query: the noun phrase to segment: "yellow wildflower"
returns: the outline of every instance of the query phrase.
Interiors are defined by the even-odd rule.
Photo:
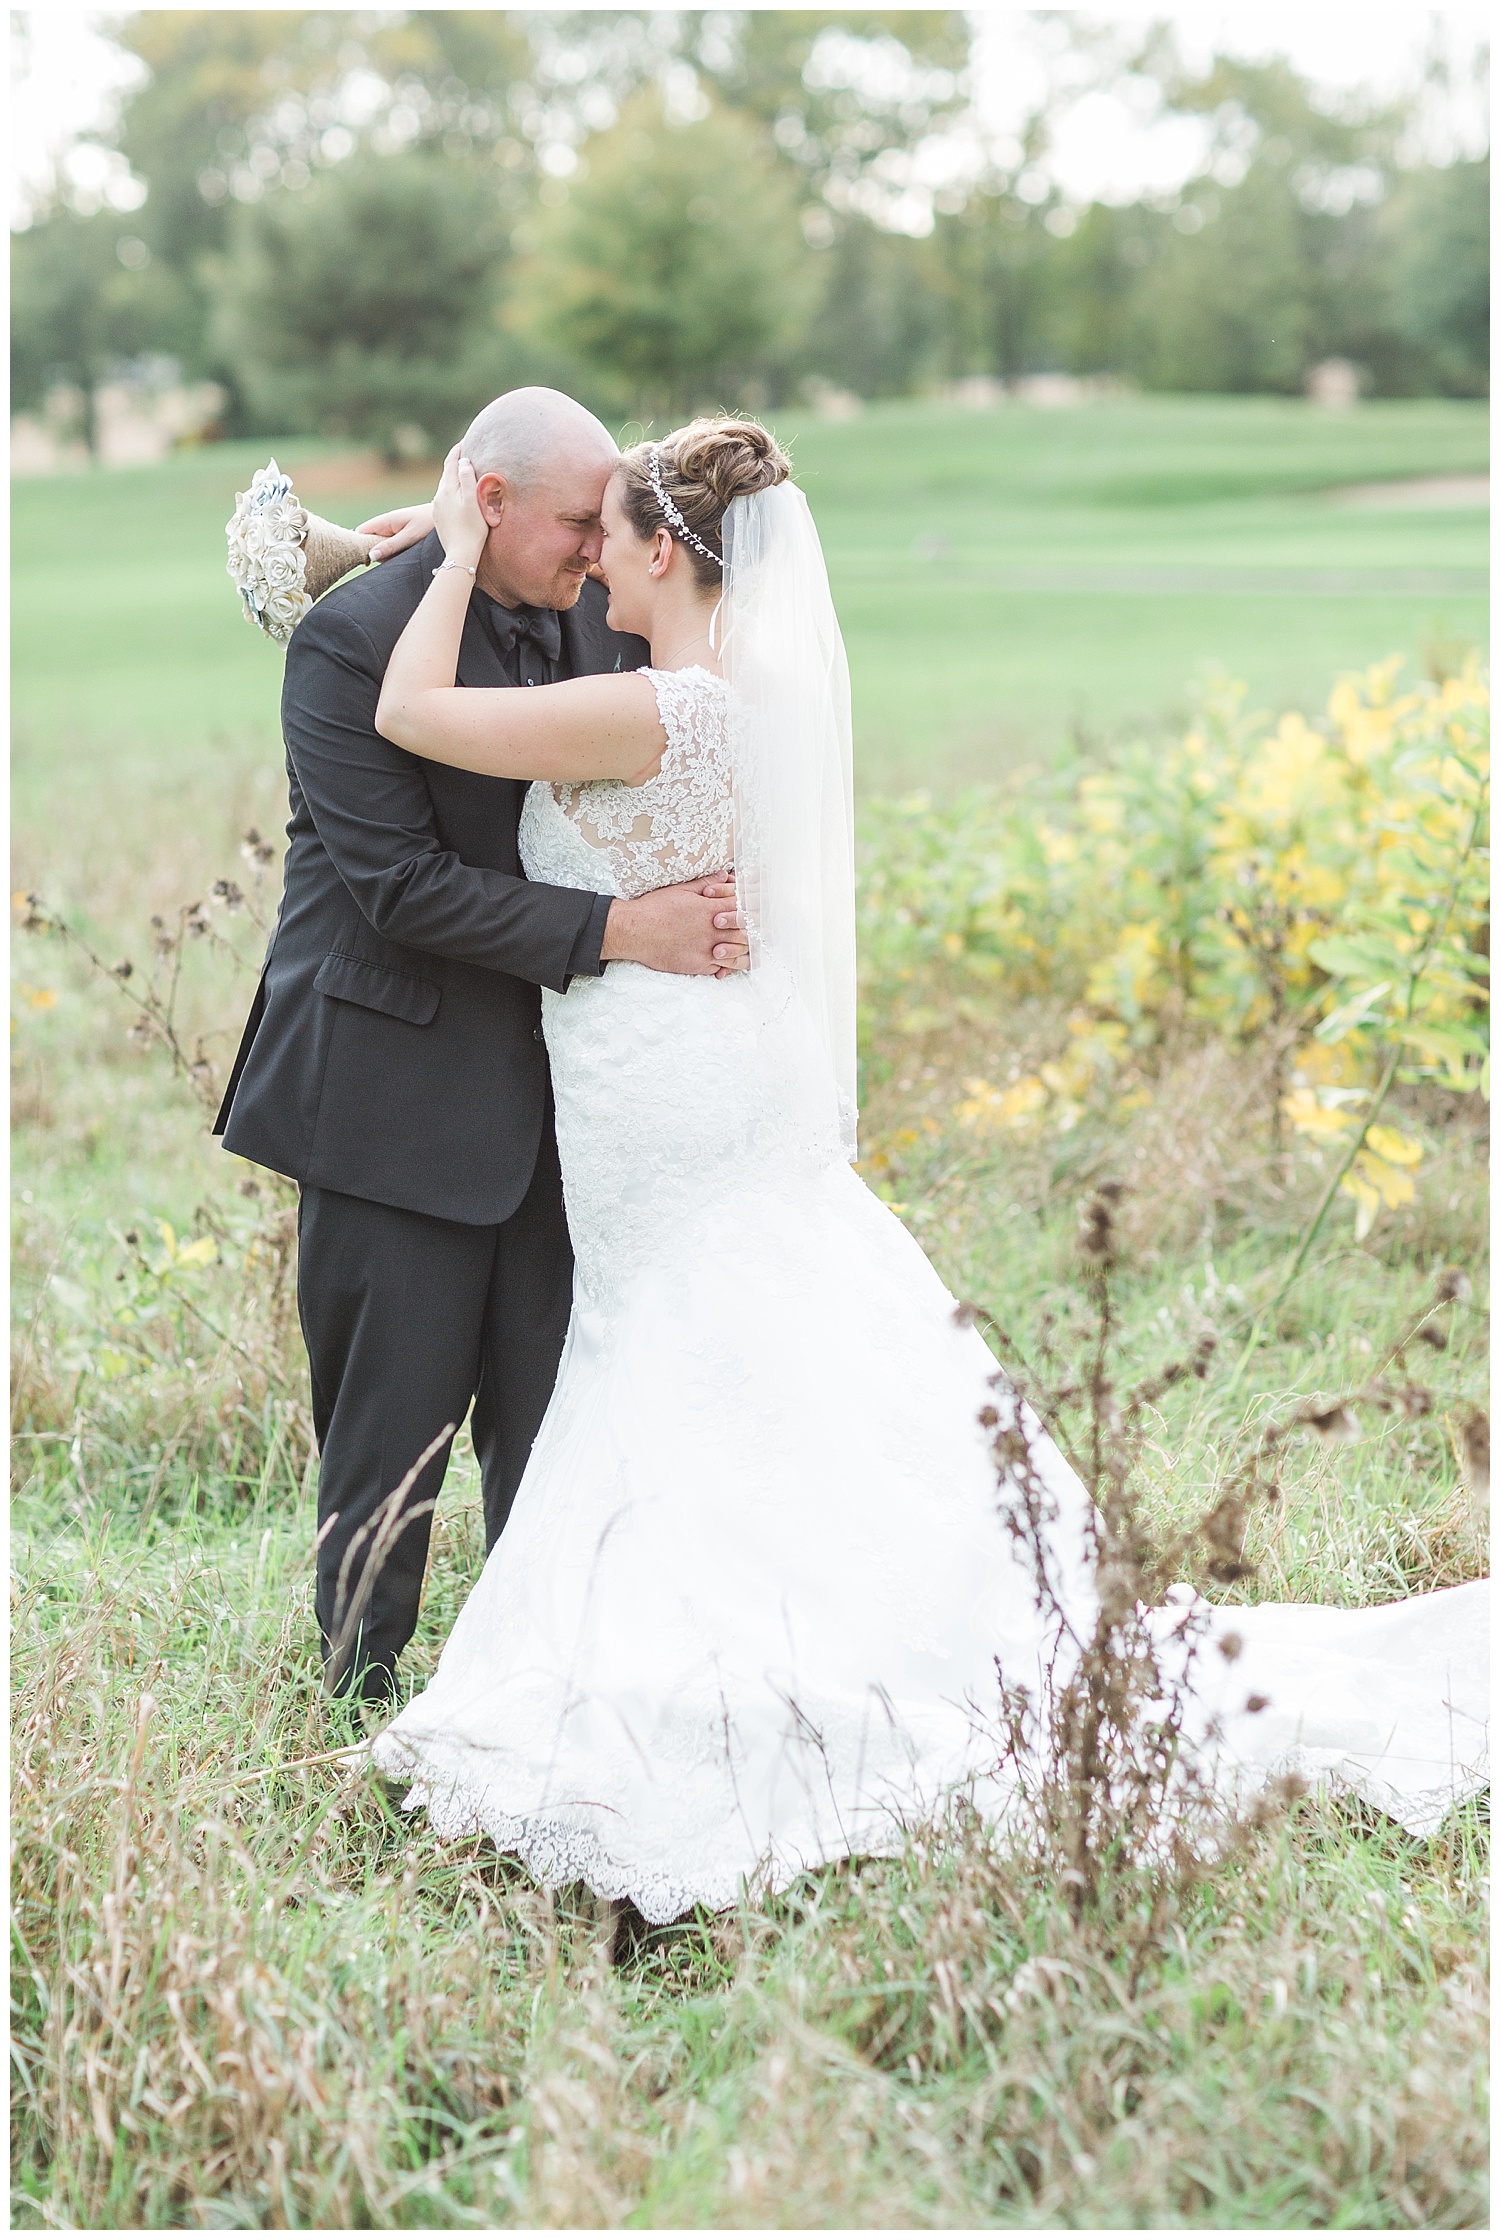
[[[1317,1090],[1309,1086],[1295,1088],[1282,1099],[1282,1111],[1288,1123],[1297,1131],[1317,1141],[1335,1140],[1355,1122],[1356,1115],[1343,1107],[1346,1101],[1357,1101],[1363,1093],[1357,1091]]]
[[[1366,1136],[1366,1145],[1381,1159],[1393,1166],[1413,1168],[1420,1164],[1423,1154],[1422,1145],[1417,1141],[1384,1124],[1377,1123],[1370,1127]]]
[[[1414,1185],[1409,1175],[1366,1150],[1361,1150],[1339,1187],[1355,1201],[1357,1206],[1355,1235],[1357,1243],[1367,1236],[1383,1204],[1393,1210],[1414,1200]]]

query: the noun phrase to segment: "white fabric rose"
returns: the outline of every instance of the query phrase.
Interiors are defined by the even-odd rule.
[[[305,578],[305,559],[300,547],[283,545],[266,550],[261,563],[261,576],[268,590],[272,592],[302,589]]]
[[[274,641],[284,646],[312,603],[304,593],[297,590],[272,594],[259,618],[261,626]]]

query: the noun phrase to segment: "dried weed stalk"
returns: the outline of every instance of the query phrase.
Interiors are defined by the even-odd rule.
[[[184,957],[189,947],[198,943],[230,959],[241,972],[252,972],[256,964],[219,932],[204,902],[196,900],[179,905],[170,918],[154,913],[150,919],[151,960],[143,972],[128,955],[110,965],[83,932],[36,893],[28,893],[20,931],[58,940],[82,958],[94,975],[114,986],[135,1014],[128,1038],[142,1048],[160,1048],[167,1056],[174,1073],[188,1085],[208,1115],[217,1110],[222,1087],[201,1035],[188,1040],[177,1015]],[[249,895],[233,878],[215,880],[209,899],[228,916],[245,915],[261,935],[268,938],[266,876],[277,852],[253,826],[244,833],[240,852],[252,871],[252,891]]]
[[[1026,1833],[1055,1870],[1074,1921],[1109,1922],[1141,1964],[1158,1945],[1177,1898],[1278,1814],[1303,1786],[1291,1777],[1269,1787],[1247,1811],[1231,1807],[1213,1788],[1191,1739],[1194,1670],[1209,1638],[1208,1606],[1192,1584],[1234,1585],[1254,1575],[1244,1547],[1252,1512],[1280,1499],[1279,1464],[1287,1443],[1305,1432],[1330,1443],[1357,1436],[1360,1410],[1418,1418],[1432,1411],[1433,1394],[1406,1371],[1405,1349],[1414,1342],[1445,1343],[1436,1317],[1460,1297],[1462,1277],[1446,1270],[1433,1299],[1375,1378],[1335,1400],[1310,1399],[1262,1425],[1207,1513],[1172,1534],[1155,1531],[1146,1517],[1139,1467],[1150,1412],[1171,1387],[1207,1376],[1217,1350],[1217,1334],[1206,1328],[1190,1351],[1123,1393],[1116,1383],[1114,1278],[1121,1254],[1118,1215],[1125,1186],[1105,1181],[1080,1207],[1079,1255],[1094,1314],[1079,1366],[1060,1369],[1056,1323],[1044,1322],[1039,1373],[1022,1368],[1024,1391],[1001,1371],[992,1380],[994,1399],[982,1413],[997,1473],[1001,1519],[1028,1566],[1049,1639],[1046,1681],[1038,1692],[1001,1678],[1007,1755],[1022,1796]],[[1042,1417],[1054,1424],[1092,1497],[1084,1550],[1093,1586],[1087,1597],[1065,1584],[1075,1551],[1059,1546],[1059,1510],[1039,1460]],[[1012,1339],[982,1310],[965,1306],[959,1316],[993,1329],[1008,1360],[1020,1361]],[[1487,1425],[1462,1434],[1466,1448],[1487,1449]],[[1238,1650],[1230,1633],[1216,1645],[1232,1661]]]

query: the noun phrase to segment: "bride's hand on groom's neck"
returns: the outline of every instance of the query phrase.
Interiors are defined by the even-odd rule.
[[[431,502],[415,506],[399,507],[362,523],[356,533],[373,536],[380,540],[372,547],[369,557],[372,562],[387,561],[411,546],[425,540],[433,529],[433,511]]]
[[[654,890],[634,899],[612,901],[601,951],[602,961],[631,961],[658,971],[680,975],[728,977],[748,967],[748,938],[743,931],[732,874],[721,880],[706,880]]]

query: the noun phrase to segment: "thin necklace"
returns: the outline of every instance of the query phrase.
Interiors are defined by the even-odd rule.
[[[666,656],[659,662],[654,662],[653,666],[664,668],[671,661],[676,658],[677,654],[696,644],[706,643],[710,652],[714,650],[710,639],[701,633],[699,638],[685,642]]]

